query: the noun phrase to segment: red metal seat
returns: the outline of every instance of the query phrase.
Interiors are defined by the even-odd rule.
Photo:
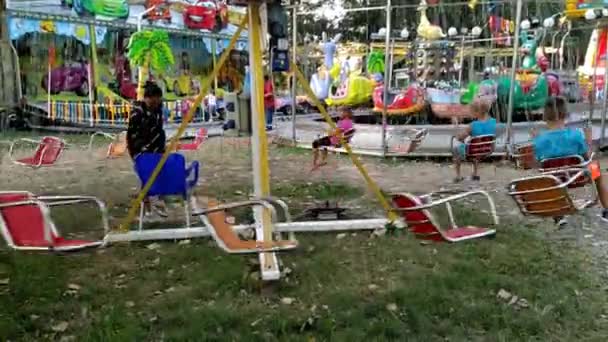
[[[100,210],[105,231],[109,231],[109,227],[105,205],[95,197],[75,196],[59,196],[39,197],[27,192],[1,192],[0,197],[0,231],[8,246],[16,250],[53,251],[72,251],[104,245],[104,241],[98,241],[75,239],[67,239],[61,236],[50,216],[50,208],[54,206],[68,205],[87,202],[93,202],[97,204]]]
[[[469,141],[465,142],[465,160],[470,161],[480,161],[491,156],[494,151],[495,147],[496,137],[493,135],[483,135],[481,136],[471,137]]]
[[[533,168],[536,162],[533,144],[530,142],[525,142],[527,143],[516,144],[512,146],[509,152],[509,156],[515,163],[517,168],[525,169],[529,169]]]
[[[206,128],[200,128],[196,133],[193,141],[189,143],[181,143],[179,144],[177,149],[181,151],[194,151],[199,149],[200,147],[208,137],[208,132]]]
[[[34,168],[46,167],[55,165],[61,156],[66,146],[65,142],[60,138],[49,136],[45,136],[39,141],[25,138],[17,140],[10,145],[9,156],[14,164],[28,166]],[[37,148],[32,156],[18,159],[14,159],[13,155],[15,147],[18,142],[24,142],[32,144],[37,144]]]
[[[456,242],[495,235],[496,231],[492,229],[467,225],[468,226],[458,226],[455,221],[452,209],[450,202],[474,195],[481,195],[486,197],[494,223],[498,225],[498,218],[492,198],[485,191],[472,191],[438,199],[434,201],[431,199],[435,195],[441,195],[441,193],[433,193],[422,196],[417,196],[406,193],[394,195],[391,199],[396,210],[400,212],[405,223],[411,232],[421,239],[443,242]],[[447,211],[450,222],[450,228],[446,230],[442,229],[438,222],[428,209],[438,206],[443,204],[446,206]]]
[[[571,179],[574,175],[579,173],[582,170],[588,170],[589,163],[593,162],[593,154],[590,159],[586,161],[582,156],[572,155],[573,156],[568,156],[557,158],[546,159],[541,161],[541,168],[539,171],[542,173],[550,173],[554,176],[559,178],[563,183],[568,182],[568,188],[576,188],[583,187],[592,182],[590,172],[583,172],[575,179]]]

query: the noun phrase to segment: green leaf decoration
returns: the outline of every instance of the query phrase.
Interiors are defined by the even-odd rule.
[[[379,51],[372,51],[369,56],[368,58],[367,65],[367,70],[369,75],[378,73],[382,74],[384,73],[385,65],[384,61],[385,59],[385,55],[383,52]]]
[[[149,67],[155,71],[162,72],[170,68],[175,62],[174,57],[169,42],[169,37],[167,32],[162,30],[145,30],[134,33],[131,37],[127,48],[128,50],[127,56],[132,66],[145,67]],[[149,65],[145,64],[149,61]]]

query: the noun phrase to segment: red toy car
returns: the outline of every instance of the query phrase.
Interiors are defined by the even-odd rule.
[[[187,6],[186,7],[183,13],[185,25],[190,29],[204,29],[216,32],[226,27],[228,23],[228,7],[224,1],[203,0],[197,2],[193,5]]]
[[[145,0],[145,6],[146,10],[150,8],[155,7],[153,10],[145,15],[145,19],[151,22],[154,21],[163,20],[168,23],[171,23],[171,17],[170,8],[168,4],[167,4],[165,0]]]

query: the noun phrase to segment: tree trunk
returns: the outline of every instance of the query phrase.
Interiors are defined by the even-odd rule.
[[[17,103],[19,91],[18,87],[19,83],[17,79],[18,75],[17,61],[16,60],[13,48],[11,47],[8,33],[7,14],[5,9],[6,5],[6,0],[0,0],[0,107],[6,107],[15,105]]]
[[[144,63],[141,67],[138,68],[138,78],[137,95],[137,99],[138,101],[142,101],[144,96],[144,89],[143,89],[145,82],[145,78],[147,77],[148,73],[150,57],[151,56],[148,52],[145,58]]]

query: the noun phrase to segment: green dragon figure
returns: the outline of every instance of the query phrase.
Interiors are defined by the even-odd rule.
[[[527,32],[523,31],[521,35],[521,51],[524,55],[520,69],[514,81],[515,85],[513,96],[514,110],[533,110],[541,108],[545,103],[549,93],[549,84],[546,76],[541,71],[537,62],[536,53],[539,37],[535,36],[528,36]],[[508,76],[504,76],[499,79],[498,86],[498,93],[499,97],[503,103],[507,103],[512,79]]]

